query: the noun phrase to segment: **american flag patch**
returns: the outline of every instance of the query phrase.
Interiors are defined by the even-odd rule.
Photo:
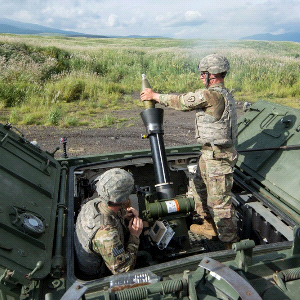
[[[115,257],[119,255],[125,251],[123,245],[121,244],[119,245],[118,246],[113,248],[112,251],[113,256]]]

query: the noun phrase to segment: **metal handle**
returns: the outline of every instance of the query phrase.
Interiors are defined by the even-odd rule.
[[[233,270],[221,263],[216,261],[213,259],[208,257],[204,257],[200,263],[199,266],[210,271],[214,273],[216,278],[222,279],[232,287],[238,294],[243,300],[263,300],[256,291],[245,279],[240,276]]]

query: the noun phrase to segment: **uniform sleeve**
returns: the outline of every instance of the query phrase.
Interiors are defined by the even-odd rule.
[[[179,95],[165,94],[161,94],[159,98],[159,103],[177,110],[181,110],[186,111],[204,107],[208,104],[204,96],[205,92],[204,90],[199,90],[195,92],[191,92],[184,94]]]
[[[99,229],[95,235],[92,241],[92,247],[94,252],[101,255],[106,265],[113,274],[123,273],[133,269],[135,265],[139,244],[139,238],[134,236],[130,235],[126,249],[120,239],[118,231],[116,227],[110,225],[106,225]]]

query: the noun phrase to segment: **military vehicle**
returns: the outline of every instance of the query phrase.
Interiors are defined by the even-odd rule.
[[[194,212],[194,201],[190,195],[189,182],[193,177],[199,154],[200,147],[196,145],[165,148],[163,138],[163,110],[150,105],[141,113],[146,129],[145,137],[149,138],[151,150],[133,151],[68,158],[66,151],[63,158],[55,159],[54,154],[43,150],[29,141],[10,124],[0,125],[0,300],[29,299],[93,299],[97,300],[120,299],[271,299],[299,299],[300,289],[300,184],[299,169],[300,111],[261,100],[248,108],[238,121],[239,132],[237,149],[240,155],[234,173],[233,199],[238,220],[240,241],[234,244],[231,250],[224,250],[222,242],[208,240],[189,231],[190,224],[199,221]],[[95,197],[94,179],[103,172],[114,167],[124,168],[133,174],[135,181],[135,193],[131,195],[131,203],[138,203],[140,216],[149,224],[149,231],[142,234],[137,268],[127,273],[102,278],[88,279],[78,271],[74,249],[74,226],[81,204]]]

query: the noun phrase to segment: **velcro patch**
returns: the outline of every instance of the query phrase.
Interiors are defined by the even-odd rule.
[[[118,246],[113,248],[112,251],[113,256],[115,257],[119,255],[125,251],[123,245],[121,244],[119,245]]]
[[[195,102],[195,96],[191,96],[186,100],[189,102]]]

